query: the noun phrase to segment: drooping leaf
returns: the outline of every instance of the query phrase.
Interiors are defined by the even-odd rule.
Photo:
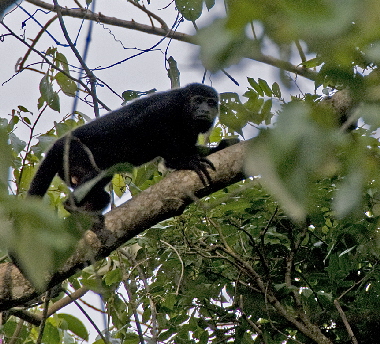
[[[52,84],[49,79],[49,75],[47,73],[41,80],[39,87],[41,96],[39,103],[41,103],[41,107],[43,102],[46,102],[50,108],[54,110],[59,112],[60,108],[59,96],[58,93],[53,90],[53,88]]]
[[[45,102],[49,103],[53,96],[54,91],[51,83],[49,80],[49,75],[47,74],[41,79],[39,87],[41,96]]]
[[[83,339],[84,340],[88,340],[89,335],[86,328],[82,322],[76,317],[70,314],[61,313],[57,313],[57,318],[60,319],[65,322],[65,324],[64,328],[69,330],[79,337]],[[61,326],[59,327],[62,327],[62,323]]]
[[[61,65],[63,70],[67,73],[69,73],[69,68],[67,59],[65,55],[59,52],[56,52],[56,54],[55,58],[56,62]],[[60,71],[59,73],[61,73]]]
[[[56,80],[61,89],[67,96],[74,97],[77,90],[77,87],[74,81],[68,77],[64,74],[60,72],[58,72],[55,77]]]
[[[168,76],[171,81],[171,87],[172,89],[181,87],[180,86],[180,72],[178,68],[177,63],[175,60],[171,55],[168,59],[169,68],[167,69],[168,73]]]

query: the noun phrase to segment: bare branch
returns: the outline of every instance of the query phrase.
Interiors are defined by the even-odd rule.
[[[192,36],[182,33],[177,32],[170,30],[155,27],[139,23],[133,20],[129,21],[103,15],[102,13],[94,13],[89,10],[83,9],[77,9],[61,8],[61,12],[63,16],[70,16],[76,18],[83,19],[92,20],[106,24],[125,28],[143,32],[159,36],[167,36],[173,39],[186,42],[190,42],[193,40]],[[29,2],[37,6],[48,10],[54,12],[56,12],[54,5],[47,3],[41,0],[26,0]]]
[[[158,28],[151,26],[139,23],[133,20],[129,21],[107,16],[100,13],[97,14],[85,9],[75,9],[61,8],[61,12],[63,16],[69,16],[82,19],[92,20],[106,24],[125,28],[163,37],[168,37],[175,40],[189,43],[196,44],[194,36],[179,32],[162,28]],[[317,73],[309,69],[293,65],[289,62],[281,60],[271,56],[265,55],[254,49],[244,57],[273,66],[304,77],[311,80],[315,80]],[[40,7],[54,12],[56,11],[53,5],[47,3],[41,0],[27,0],[28,2]]]
[[[168,26],[164,20],[152,12],[148,10],[145,6],[141,5],[138,3],[131,0],[128,0],[128,2],[135,6],[144,12],[150,17],[155,19],[156,20],[161,24],[161,28],[168,31],[169,30]],[[152,25],[153,27],[153,22]]]
[[[54,21],[54,20],[58,18],[58,16],[56,15],[49,20],[39,32],[28,49],[26,53],[19,64],[16,67],[16,72],[19,72],[23,70],[24,69],[24,65],[30,54],[42,35],[47,29]]]

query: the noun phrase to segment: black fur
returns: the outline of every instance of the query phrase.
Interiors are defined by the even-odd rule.
[[[80,185],[92,179],[105,170],[118,163],[127,162],[136,166],[143,164],[159,156],[163,157],[167,166],[176,169],[190,169],[196,171],[205,185],[211,181],[207,167],[214,168],[209,160],[200,156],[196,146],[198,134],[207,132],[212,126],[218,113],[218,94],[213,88],[200,84],[191,84],[186,87],[152,95],[135,101],[130,104],[77,128],[63,137],[57,140],[47,153],[32,181],[28,194],[41,197],[45,194],[53,178],[57,174],[74,189]],[[104,188],[112,178],[106,177],[96,184],[81,203],[76,205],[88,211],[101,211],[109,204],[110,198]]]

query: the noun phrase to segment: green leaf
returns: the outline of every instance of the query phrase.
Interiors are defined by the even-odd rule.
[[[115,269],[110,271],[105,274],[104,279],[105,284],[108,286],[114,285],[120,283],[123,277],[122,274],[122,272],[119,267]]]
[[[261,113],[264,115],[269,114],[272,108],[272,99],[266,99],[268,100],[264,101],[263,108],[262,106]]]
[[[67,95],[71,97],[74,97],[76,93],[77,89],[76,83],[74,81],[64,74],[60,72],[58,72],[55,77],[56,80],[62,91]]]
[[[45,289],[46,277],[61,266],[65,261],[74,251],[79,235],[78,231],[73,231],[65,226],[63,220],[58,218],[53,209],[46,206],[43,201],[35,198],[21,199],[8,196],[6,202],[2,199],[3,209],[12,220],[12,231],[4,230],[5,225],[0,233],[0,241],[6,244],[17,260],[19,264],[37,290]]]
[[[344,140],[344,136],[339,137],[332,131],[327,131],[323,122],[320,127],[314,119],[315,114],[312,109],[304,103],[295,101],[286,105],[278,116],[278,120],[274,129],[264,131],[254,140],[247,156],[247,169],[251,175],[261,175],[262,181],[266,187],[278,200],[290,216],[297,220],[303,220],[307,213],[314,211],[318,197],[318,179],[323,175],[336,171],[337,161],[334,152]]]
[[[14,151],[18,154],[26,147],[26,142],[22,140],[19,139],[14,133],[10,133],[9,136],[9,140],[10,138],[11,145]]]
[[[263,97],[264,95],[264,91],[258,83],[252,78],[250,78],[248,77],[247,79],[249,83],[258,94]]]
[[[180,72],[178,68],[177,63],[173,57],[171,55],[168,59],[169,68],[167,69],[168,73],[168,76],[171,81],[171,88],[179,88],[180,86]]]
[[[348,175],[344,176],[343,180],[338,186],[334,200],[334,209],[338,217],[344,217],[348,215],[358,208],[362,201],[362,197],[363,185],[364,177],[362,168],[355,163],[352,170]]]
[[[176,7],[181,14],[182,14],[184,18],[190,21],[194,21],[199,18],[202,12],[203,0],[175,0],[176,6]]]
[[[272,92],[274,96],[280,99],[281,97],[281,92],[280,87],[277,82],[274,82],[272,85]]]
[[[125,101],[130,101],[141,96],[141,92],[132,90],[127,90],[122,93],[122,96]]]
[[[125,101],[124,100],[123,105],[132,100],[136,98],[138,98],[144,95],[147,95],[153,93],[157,91],[157,89],[152,89],[147,91],[143,91],[127,90],[122,93],[122,97]]]
[[[138,187],[142,186],[147,180],[151,179],[157,170],[157,165],[154,163],[149,163],[134,169],[134,184]]]
[[[304,66],[306,68],[314,68],[322,64],[323,62],[323,61],[320,57],[316,57],[304,62],[302,62],[302,66]]]
[[[223,135],[223,132],[221,127],[219,126],[215,126],[212,130],[210,135],[209,138],[209,142],[211,143],[218,142],[222,139]]]
[[[36,171],[36,167],[34,166],[28,165],[24,165],[22,168],[22,172],[21,179],[19,179],[18,184],[19,189],[22,190],[28,190],[31,182]]]
[[[18,116],[13,116],[10,120],[8,126],[8,130],[9,132],[13,130],[16,124],[17,125],[19,123],[20,117]],[[0,126],[1,125],[2,126],[6,126],[8,122],[5,120],[4,122],[2,118]]]
[[[93,188],[98,182],[107,177],[113,176],[116,173],[124,172],[128,172],[134,169],[134,166],[128,163],[121,163],[113,166],[107,170],[103,171],[98,175],[94,178],[81,185],[77,188],[74,190],[73,195],[77,201],[79,204]]]
[[[52,97],[48,103],[49,107],[53,110],[57,111],[58,113],[60,110],[60,101],[59,96],[57,92],[53,92],[53,93]]]
[[[61,342],[60,334],[52,319],[51,318],[47,320],[44,330],[42,338],[42,342],[44,343],[55,344],[60,344]]]
[[[58,93],[53,90],[53,88],[52,84],[49,80],[49,77],[47,73],[41,80],[39,87],[40,91],[41,97],[39,101],[39,106],[42,106],[42,102],[46,102],[50,108],[56,111],[60,110],[59,98]]]
[[[69,73],[69,68],[67,59],[64,54],[60,53],[61,52],[56,52],[55,61],[62,66],[62,69],[67,73]],[[61,73],[60,71],[59,73]]]
[[[205,68],[213,72],[232,64],[236,64],[244,55],[257,48],[258,42],[246,40],[244,31],[234,31],[226,29],[226,21],[222,19],[217,19],[210,26],[198,30],[196,37],[196,42],[201,45],[201,50],[200,57]]]
[[[22,112],[29,112],[24,106],[20,105],[19,104],[18,109]]]
[[[112,179],[113,190],[118,197],[122,197],[126,191],[126,178],[121,174],[115,174]]]
[[[41,96],[45,102],[49,103],[53,96],[54,91],[51,83],[49,80],[49,77],[47,73],[41,80],[40,83],[39,87]]]
[[[166,296],[164,302],[162,302],[162,306],[170,310],[173,310],[177,299],[176,295],[174,293]]]
[[[221,102],[219,119],[221,124],[225,125],[234,131],[239,132],[237,133],[242,134],[242,128],[247,124],[248,116],[247,111],[244,106],[241,102],[238,95],[235,93],[229,92],[225,92],[220,95],[220,102]]]
[[[8,142],[8,136],[5,128],[4,127],[0,127],[0,162],[1,160],[0,169],[0,192],[1,194],[4,190],[6,192],[8,185],[9,173],[9,169],[12,163],[12,154],[11,147]]]
[[[215,4],[215,0],[205,0],[205,3],[208,10],[210,10]]]
[[[63,313],[59,313],[56,315],[58,319],[60,319],[66,323],[67,327],[65,327],[77,336],[83,339],[84,340],[88,340],[89,335],[86,328],[82,322],[77,318],[72,315]]]
[[[260,78],[258,78],[258,82],[260,87],[264,92],[266,96],[271,97],[272,97],[272,91],[267,82],[264,80]]]

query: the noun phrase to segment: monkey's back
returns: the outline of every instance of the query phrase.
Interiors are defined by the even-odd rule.
[[[197,133],[191,134],[187,125],[188,119],[185,114],[184,107],[185,99],[181,93],[176,90],[159,93],[140,99],[96,119],[72,131],[72,135],[76,137],[92,151],[99,168],[104,169],[121,162],[128,162],[134,165],[140,165],[166,153],[174,143],[174,138],[183,137],[187,143],[195,144],[197,137]]]

